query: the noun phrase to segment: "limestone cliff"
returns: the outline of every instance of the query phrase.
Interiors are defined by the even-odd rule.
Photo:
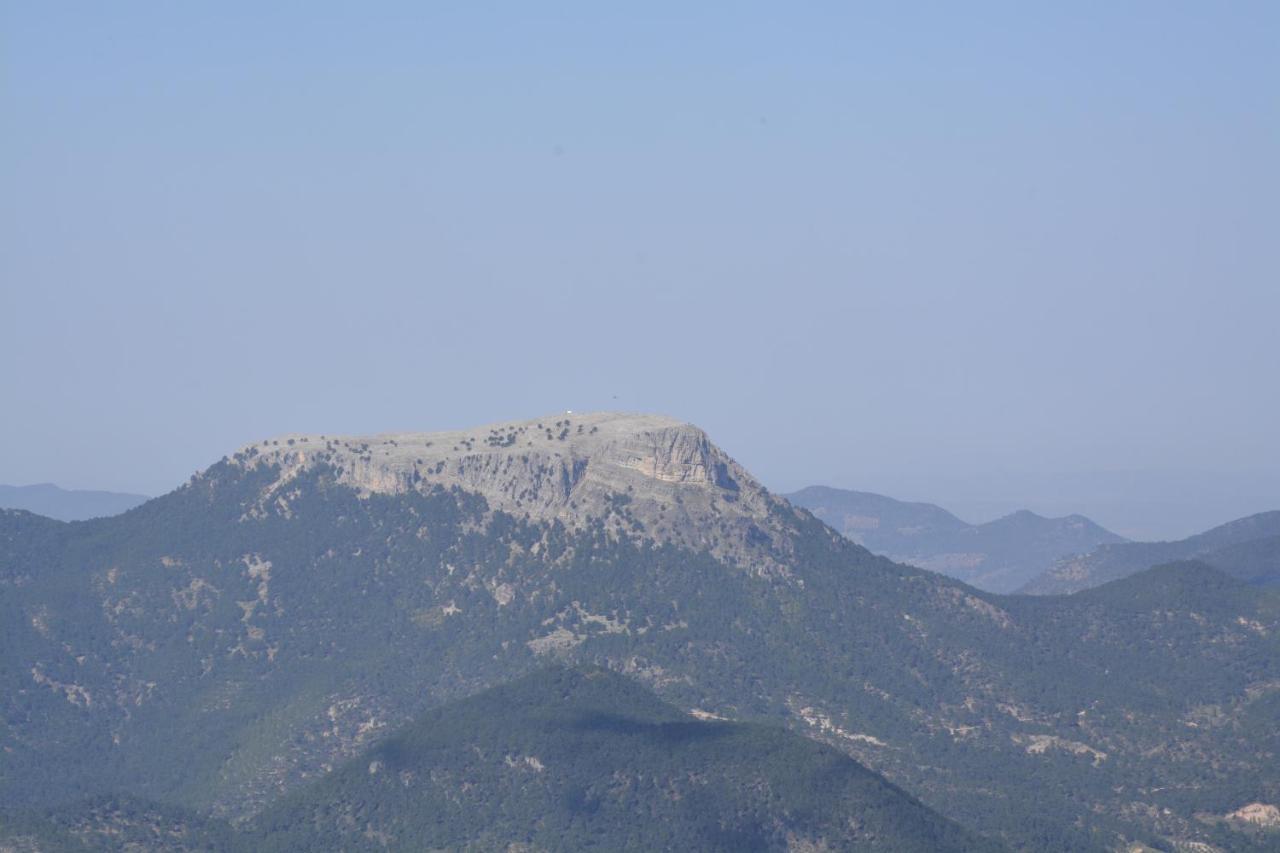
[[[695,426],[663,416],[612,413],[564,414],[540,419],[502,423],[459,431],[423,433],[390,433],[366,437],[292,434],[246,446],[233,456],[243,466],[279,465],[281,474],[262,498],[287,509],[289,480],[317,463],[333,466],[341,482],[367,494],[456,487],[482,495],[492,509],[542,521],[558,521],[573,530],[597,520],[613,531],[655,544],[675,544],[707,551],[754,574],[784,576],[796,516],[787,503],[773,496]]]

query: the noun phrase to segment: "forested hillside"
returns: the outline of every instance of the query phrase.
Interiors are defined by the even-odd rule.
[[[599,668],[580,672],[555,667],[428,713],[314,785],[299,790],[267,810],[251,829],[260,850],[435,849],[507,849],[512,843],[540,850],[813,850],[978,851],[992,846],[945,820],[838,751],[773,726],[696,719],[664,703],[623,676]]]
[[[1072,593],[1125,577],[1162,563],[1193,559],[1203,562],[1254,585],[1263,586],[1280,584],[1280,511],[1272,511],[1242,518],[1188,538],[1172,542],[1126,543],[1103,545],[1088,553],[1061,559],[1041,575],[1027,583],[1019,592],[1043,595]]]

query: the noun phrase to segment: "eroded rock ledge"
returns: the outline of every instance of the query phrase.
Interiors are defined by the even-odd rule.
[[[467,430],[425,433],[392,433],[363,437],[297,433],[249,445],[234,454],[233,463],[244,466],[279,465],[282,474],[263,497],[288,510],[288,482],[313,465],[328,464],[337,469],[339,480],[366,495],[423,490],[437,486],[460,488],[483,495],[491,508],[539,521],[558,521],[575,530],[594,520],[604,520],[616,530],[658,544],[674,544],[703,550],[759,575],[785,575],[783,556],[789,553],[796,512],[771,494],[695,426],[663,416],[613,413],[564,414],[531,420],[500,423]]]

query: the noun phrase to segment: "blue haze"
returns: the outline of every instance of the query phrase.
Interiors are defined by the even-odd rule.
[[[1280,349],[1275,338],[1280,310],[1280,4],[1247,2],[750,4],[445,3],[6,3],[0,12],[0,481],[160,493],[245,441],[284,431],[359,432],[442,428],[572,409],[657,410],[694,421],[776,489],[822,483],[941,502],[975,521],[1023,505],[1046,512],[1084,510],[1123,533],[1180,536],[1239,514],[1280,506]]]

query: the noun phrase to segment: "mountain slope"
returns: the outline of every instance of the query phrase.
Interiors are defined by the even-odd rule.
[[[423,849],[458,848],[616,850],[692,849],[725,851],[811,849],[922,851],[979,850],[990,846],[928,809],[839,752],[776,727],[693,719],[628,679],[608,671],[551,668],[428,713],[319,782],[285,798],[255,822],[253,848],[258,850]]]
[[[546,850],[605,849],[981,851],[996,848],[932,811],[838,751],[774,726],[697,719],[663,702],[630,679],[602,669],[572,670],[553,667],[427,713],[321,780],[287,796],[254,821],[237,828],[178,809],[128,798],[100,798],[39,813],[0,815],[0,850],[183,850],[194,851],[504,849]]]
[[[1219,548],[1197,557],[1201,561],[1254,586],[1280,586],[1280,536],[1270,536]]]
[[[993,592],[1010,592],[1045,570],[1063,556],[1085,553],[1102,544],[1125,541],[1079,514],[1050,520],[1025,510],[984,524],[971,525],[933,504],[903,502],[877,494],[815,486],[784,496],[795,505],[803,507],[853,541],[897,561],[939,572]]]
[[[229,853],[252,849],[243,835],[237,833],[224,821],[205,818],[188,810],[128,797],[98,797],[50,809],[9,812],[0,811],[0,851],[11,853],[88,853],[92,851],[128,851],[132,853]]]
[[[123,493],[87,490],[66,490],[52,484],[17,486],[0,484],[0,508],[25,510],[62,521],[74,521],[120,514],[146,501],[146,496]]]
[[[1105,849],[1126,838],[1206,839],[1215,831],[1196,815],[1224,815],[1249,803],[1280,804],[1279,734],[1258,726],[1280,694],[1280,610],[1276,597],[1205,586],[1202,601],[1136,607],[1130,599],[1001,598],[871,554],[765,490],[694,427],[645,417],[589,415],[439,436],[274,440],[220,461],[182,488],[119,517],[68,525],[17,512],[0,513],[0,739],[9,771],[0,777],[3,801],[42,804],[112,791],[167,800],[217,815],[247,817],[318,777],[428,709],[555,662],[598,664],[637,677],[674,705],[736,719],[775,720],[836,746],[954,820],[1025,849]]]
[[[1262,585],[1280,583],[1280,511],[1271,511],[1236,520],[1183,540],[1168,542],[1108,544],[1082,555],[1064,558],[1020,589],[1022,593],[1044,595],[1072,593],[1124,577],[1157,564],[1180,560],[1199,560],[1243,579]]]

